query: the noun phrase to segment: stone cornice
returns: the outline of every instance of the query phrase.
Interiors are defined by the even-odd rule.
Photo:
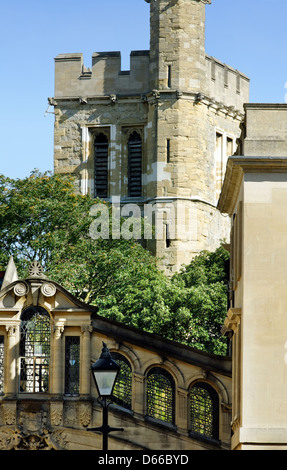
[[[121,343],[123,342],[132,344],[136,344],[140,347],[147,348],[165,357],[171,357],[200,367],[207,372],[216,372],[226,376],[231,376],[231,358],[227,356],[219,356],[207,353],[177,342],[162,337],[156,334],[145,332],[134,327],[122,324],[114,320],[102,317],[98,315],[93,316],[92,324],[94,331],[112,337],[117,341]]]
[[[242,156],[233,156],[228,159],[225,177],[222,189],[218,203],[218,208],[221,213],[232,215],[235,207],[242,182],[245,173],[275,173],[273,172],[282,173],[287,173],[287,157],[264,157],[260,156],[256,157]]]
[[[202,93],[182,91],[169,89],[162,89],[160,90],[154,90],[148,93],[132,94],[103,95],[83,97],[73,97],[65,96],[53,98],[49,96],[48,100],[49,106],[56,106],[60,103],[78,102],[83,106],[89,104],[91,105],[100,103],[109,105],[112,103],[116,105],[119,101],[123,102],[128,101],[148,103],[155,103],[165,99],[170,99],[171,95],[176,100],[180,99],[192,101],[196,103],[204,105],[218,113],[222,113],[238,120],[242,121],[244,117],[244,113],[233,106],[229,106],[210,97]]]

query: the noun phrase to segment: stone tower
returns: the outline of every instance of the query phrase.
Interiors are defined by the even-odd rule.
[[[176,1],[164,0],[145,0],[150,6],[150,85],[151,89],[167,90],[170,89],[180,90],[186,92],[205,91],[203,87],[206,81],[205,50],[205,3],[211,4],[211,0],[202,1],[198,0],[181,0]]]
[[[122,206],[122,215],[128,215],[133,207],[139,208],[149,221],[155,222],[156,230],[154,237],[146,236],[146,246],[162,259],[161,266],[168,272],[174,272],[203,249],[215,250],[223,239],[229,239],[229,222],[217,209],[217,201],[222,185],[227,157],[235,152],[237,139],[240,135],[240,124],[243,118],[243,104],[248,101],[249,81],[247,77],[236,70],[205,54],[205,9],[210,0],[146,0],[150,5],[150,51],[131,51],[130,71],[121,71],[120,52],[103,52],[93,54],[91,69],[85,68],[81,54],[58,55],[55,60],[55,96],[50,101],[55,110],[55,172],[71,172],[77,175],[81,192],[101,197]]]

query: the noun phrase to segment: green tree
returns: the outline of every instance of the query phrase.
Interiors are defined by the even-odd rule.
[[[0,175],[0,228],[1,246],[0,261],[1,265],[5,264],[10,256],[14,256],[20,275],[24,274],[30,262],[36,259],[40,260],[47,273],[53,267],[55,259],[55,253],[64,246],[69,247],[74,246],[81,235],[87,231],[90,222],[89,211],[93,203],[90,199],[75,194],[74,180],[68,176],[42,174],[34,171],[29,178],[13,180]]]
[[[0,175],[0,234],[2,248],[0,254],[0,269],[5,269],[10,256],[13,255],[20,276],[25,278],[30,262],[36,259],[40,261],[47,276],[61,284],[77,297],[87,303],[97,306],[99,314],[124,323],[215,354],[225,354],[226,345],[220,331],[226,312],[226,286],[225,263],[228,258],[228,254],[222,247],[214,253],[203,252],[181,271],[171,279],[165,276],[157,267],[157,260],[135,240],[129,239],[125,236],[119,239],[105,238],[91,238],[90,233],[91,224],[96,218],[90,214],[96,202],[99,208],[108,207],[109,217],[107,224],[111,224],[111,207],[98,200],[75,194],[75,182],[71,176],[52,175],[33,172],[30,177],[20,180],[13,180]]]
[[[187,342],[194,347],[218,354],[226,354],[226,339],[221,334],[221,330],[227,310],[227,295],[228,267],[229,255],[228,251],[221,246],[214,252],[204,251],[194,258],[189,265],[185,267],[180,273],[175,275],[173,281],[177,283],[181,288],[182,295],[180,301],[181,303],[176,316],[181,316],[181,323],[177,331],[182,333],[182,342]],[[182,319],[186,317],[186,324]],[[191,318],[188,312],[192,313]]]

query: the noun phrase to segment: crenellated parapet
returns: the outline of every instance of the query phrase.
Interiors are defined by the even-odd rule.
[[[122,71],[121,66],[121,52],[97,52],[92,55],[92,67],[88,68],[84,65],[82,53],[60,54],[55,59],[55,99],[67,98],[71,99],[76,98],[84,99],[86,98],[117,95],[135,95],[146,94],[152,91],[150,87],[150,51],[132,51],[130,55],[130,70]],[[249,99],[249,78],[234,68],[206,54],[205,60],[206,70],[206,82],[205,95],[228,107],[232,106],[243,113],[243,106]],[[165,92],[170,91],[182,92],[182,90],[169,87],[164,87]],[[199,91],[194,89],[195,94]]]
[[[149,51],[132,51],[130,55],[130,70],[126,71],[121,70],[121,52],[102,52],[94,53],[92,57],[92,67],[88,68],[84,65],[83,58],[83,54],[60,54],[55,59],[55,98],[65,98],[99,96],[112,94],[140,94],[148,91],[149,77]]]
[[[209,96],[225,106],[231,106],[243,113],[244,111],[244,104],[249,101],[249,86],[250,80],[246,75],[226,64],[210,56],[206,55],[206,68],[207,92]]]

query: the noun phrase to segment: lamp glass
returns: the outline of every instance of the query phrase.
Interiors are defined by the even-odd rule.
[[[115,382],[117,377],[118,371],[112,371],[114,370],[107,371],[102,370],[104,371],[99,370],[97,371],[93,371],[95,381],[97,385],[100,397],[101,396],[110,396],[112,393]]]

